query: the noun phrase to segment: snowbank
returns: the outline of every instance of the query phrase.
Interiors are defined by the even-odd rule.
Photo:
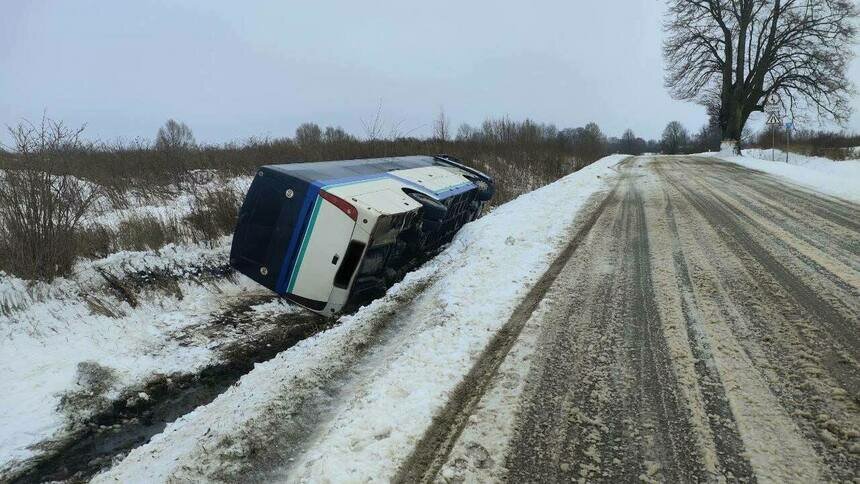
[[[253,455],[274,450],[288,466],[275,471],[274,479],[306,481],[382,481],[390,479],[455,388],[531,286],[542,275],[560,249],[578,212],[592,195],[606,189],[614,168],[625,156],[611,156],[559,181],[502,205],[483,218],[464,227],[447,250],[391,289],[385,297],[341,320],[340,325],[303,341],[259,366],[211,403],[181,418],[146,445],[135,449],[116,467],[96,477],[95,482],[161,482],[169,480],[206,480],[239,478]],[[335,375],[342,380],[334,397],[328,390]],[[319,422],[298,422],[310,409]],[[331,399],[319,412],[312,402]],[[297,431],[313,427],[313,439]],[[302,443],[288,441],[293,436]]]
[[[725,153],[705,153],[704,156],[714,156],[747,167],[783,177],[794,183],[811,188],[822,193],[838,197],[855,202],[860,202],[860,160],[833,161],[825,158],[804,156],[789,152],[788,163],[785,162],[785,153],[779,150],[775,150],[776,161],[771,161],[771,150],[749,149],[743,151],[743,156],[737,156]]]
[[[226,301],[257,290],[256,285],[243,277],[212,280],[203,285],[192,276],[203,268],[223,266],[228,257],[230,237],[223,237],[214,247],[169,245],[156,252],[120,252],[100,260],[77,263],[72,277],[56,279],[50,283],[31,283],[0,273],[0,373],[5,381],[0,397],[0,471],[34,455],[31,445],[56,436],[68,422],[59,408],[63,393],[87,390],[80,380],[79,364],[97,365],[111,375],[104,398],[116,397],[125,386],[138,383],[155,373],[189,371],[210,361],[212,354],[209,348],[181,344],[171,333],[204,320]],[[151,273],[170,274],[178,280],[175,295],[155,290],[138,295],[138,306],[133,307],[107,289],[99,269],[120,276],[131,273]]]
[[[773,150],[765,149],[746,149],[742,151],[744,157],[753,158],[760,160],[771,161],[774,157],[776,162],[781,162],[796,166],[800,166],[825,173],[837,175],[843,175],[856,176],[860,171],[860,159],[837,161],[822,157],[809,156],[788,152],[787,157],[785,152],[778,149]]]

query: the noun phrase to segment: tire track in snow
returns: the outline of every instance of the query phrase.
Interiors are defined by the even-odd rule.
[[[401,467],[394,479],[395,482],[430,482],[442,466],[479,400],[489,386],[499,367],[533,312],[566,263],[605,209],[616,196],[613,189],[595,209],[583,211],[589,214],[581,224],[576,224],[575,233],[570,242],[559,254],[547,270],[516,308],[504,326],[493,339],[466,377],[453,392],[446,407],[435,417],[432,425],[425,433],[410,456]]]
[[[750,394],[761,393],[753,382],[760,381],[769,387],[765,399],[777,399],[779,408],[764,409],[748,401],[748,396],[734,389],[736,407],[750,407],[742,412],[760,423],[744,421],[745,437],[750,443],[758,471],[767,476],[798,477],[813,471],[821,457],[826,464],[821,471],[831,479],[846,479],[856,474],[858,467],[856,437],[860,414],[854,397],[857,368],[856,358],[838,349],[846,344],[840,333],[807,309],[810,301],[801,299],[781,276],[790,270],[792,275],[803,273],[807,284],[814,284],[816,296],[850,303],[850,294],[824,281],[828,276],[800,263],[796,252],[792,252],[767,224],[758,226],[722,204],[732,191],[732,180],[724,180],[717,185],[675,162],[666,162],[673,165],[664,170],[657,164],[657,171],[667,179],[676,198],[684,201],[681,212],[687,230],[681,233],[699,266],[709,267],[693,280],[710,289],[698,289],[708,298],[718,300],[722,316],[710,316],[728,322],[729,334],[719,324],[720,335],[715,342],[717,350],[734,338],[743,350],[743,359],[759,376],[744,375],[732,359],[723,359],[733,379],[740,375],[746,380]],[[777,462],[767,454],[774,442],[780,442],[786,455],[799,452],[796,459]],[[773,270],[775,260],[784,265],[782,270]],[[784,421],[789,415],[794,423]],[[731,356],[737,349],[724,353]]]
[[[665,207],[664,213],[671,237],[671,258],[678,288],[676,301],[672,301],[674,307],[681,312],[691,352],[695,362],[694,367],[696,374],[697,386],[702,398],[702,407],[710,428],[709,436],[713,441],[718,460],[715,471],[722,475],[731,477],[754,476],[751,466],[745,455],[745,449],[724,387],[708,344],[707,337],[701,328],[702,320],[695,295],[692,290],[693,284],[680,238],[675,211],[669,194],[664,191]]]
[[[855,232],[860,231],[860,224],[856,217],[856,206],[850,202],[834,197],[818,193],[814,194],[795,185],[790,182],[779,180],[763,172],[752,170],[730,163],[707,158],[686,157],[685,164],[698,163],[706,166],[715,173],[723,174],[731,177],[732,185],[741,185],[754,190],[773,200],[778,200],[789,206],[796,206],[810,213]]]
[[[632,302],[628,340],[631,345],[639,345],[633,356],[640,372],[635,381],[638,387],[640,402],[646,402],[646,411],[651,414],[641,423],[646,431],[652,426],[657,426],[656,432],[646,435],[646,439],[653,439],[645,448],[657,459],[659,478],[671,481],[704,481],[704,465],[690,429],[690,413],[681,395],[666,339],[663,333],[660,315],[657,309],[651,263],[647,220],[641,192],[632,182],[626,191],[630,195],[625,203],[629,204],[634,214],[632,225],[636,232],[627,236],[633,245],[633,266],[636,276],[635,284],[627,290]]]
[[[843,223],[847,204],[795,190],[795,195],[814,199],[772,218],[779,201],[756,189],[779,185],[774,179],[712,160],[660,158],[638,175],[631,162],[612,201],[548,292],[542,316],[543,335],[518,403],[502,407],[515,422],[506,449],[507,455],[474,456],[466,478],[480,481],[482,465],[494,466],[490,475],[514,481],[557,481],[575,479],[606,481],[656,480],[675,481],[791,481],[850,480],[858,472],[858,411],[849,376],[857,372],[856,360],[839,346],[851,349],[850,315],[856,270],[845,256],[853,250],[857,234]],[[467,424],[471,442],[456,443],[461,468],[484,420],[477,419]],[[844,224],[818,228],[802,218],[811,209]],[[455,461],[448,461],[438,483],[460,479]],[[836,233],[846,236],[841,247],[831,248],[826,241]],[[757,183],[741,184],[737,179],[749,174]],[[460,407],[462,423],[470,417],[468,408]],[[434,467],[428,466],[423,478],[433,477]],[[554,296],[564,289],[570,294],[567,299]],[[482,388],[471,396],[479,401]],[[829,356],[848,356],[840,362]]]
[[[771,221],[775,225],[781,227],[792,236],[817,249],[839,260],[843,263],[860,267],[860,244],[853,235],[856,231],[834,223],[796,205],[786,204],[784,200],[771,198],[745,180],[737,181],[741,175],[734,171],[723,171],[707,172],[703,171],[698,174],[712,186],[728,185],[732,187],[732,191],[722,191],[723,195],[730,196],[735,203],[743,206],[745,210]]]
[[[655,290],[666,278],[665,270],[653,271],[651,241],[653,202],[650,190],[643,196],[641,175],[630,172],[630,166],[621,183],[622,199],[605,213],[605,218],[593,230],[581,260],[571,261],[570,275],[562,281],[571,301],[559,304],[555,315],[546,320],[547,331],[559,331],[563,336],[555,338],[538,356],[540,363],[531,378],[537,382],[523,401],[518,428],[507,463],[511,481],[564,481],[582,479],[616,481],[652,480],[689,482],[707,480],[715,471],[716,451],[702,414],[700,400],[687,389],[696,382],[686,335],[669,327],[671,323],[663,320]],[[568,437],[559,444],[551,435],[564,431]]]
[[[856,362],[860,359],[860,335],[857,324],[859,316],[853,308],[846,307],[857,294],[857,288],[853,288],[849,281],[857,280],[858,274],[850,274],[851,268],[843,268],[846,280],[835,290],[817,283],[819,279],[833,277],[833,274],[816,267],[812,270],[802,270],[801,264],[795,264],[796,254],[787,253],[785,241],[778,239],[774,242],[769,241],[774,238],[773,232],[752,226],[744,215],[726,205],[722,199],[713,193],[711,187],[693,177],[687,178],[687,186],[671,175],[667,175],[670,184],[690,202],[707,222],[713,226],[724,243],[748,262],[744,265],[749,268],[760,267],[790,298],[793,314],[788,318],[820,322],[830,338],[830,343],[819,348],[830,362],[828,369],[847,391],[860,391],[860,374],[856,372]],[[846,352],[855,364],[846,366],[840,363],[842,352]],[[785,301],[774,301],[773,307],[778,311],[786,307]],[[698,190],[692,190],[689,186],[692,180],[696,180]],[[801,271],[807,276],[804,281],[797,275]]]

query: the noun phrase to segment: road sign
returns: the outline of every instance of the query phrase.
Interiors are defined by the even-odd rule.
[[[790,131],[792,130],[794,126],[793,122],[790,121],[785,123],[785,127],[786,131]]]
[[[778,113],[781,107],[781,103],[780,99],[777,94],[772,94],[766,101],[764,110],[768,113]]]
[[[766,124],[770,126],[779,126],[782,124],[777,113],[769,113],[767,119]]]

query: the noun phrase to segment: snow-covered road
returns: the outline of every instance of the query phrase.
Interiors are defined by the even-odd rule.
[[[674,482],[729,481],[792,482],[848,482],[857,475],[860,378],[858,374],[860,303],[860,233],[855,204],[811,193],[768,176],[708,158],[657,157],[626,162],[620,183],[589,233],[567,261],[529,321],[498,371],[476,375],[467,386],[479,389],[478,403],[447,412],[427,435],[450,435],[418,444],[430,458],[410,459],[404,481],[475,482],[506,480],[512,482],[633,481]]]

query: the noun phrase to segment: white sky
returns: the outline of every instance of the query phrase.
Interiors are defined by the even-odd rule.
[[[100,139],[151,137],[169,116],[189,123],[199,142],[222,142],[256,136],[291,136],[299,122],[313,121],[323,125],[339,125],[356,134],[363,134],[361,120],[372,118],[381,99],[385,120],[400,123],[401,131],[427,135],[441,105],[455,127],[464,121],[477,126],[486,116],[507,116],[555,123],[559,128],[580,126],[595,120],[607,134],[616,136],[629,127],[642,137],[657,137],[667,122],[676,118],[694,132],[706,121],[702,107],[671,100],[662,85],[661,31],[663,0],[495,1],[328,1],[306,2],[268,1],[45,1],[7,2],[0,22],[0,125],[14,124],[22,118],[38,119],[43,113],[73,125],[87,123],[86,137]],[[853,62],[850,76],[860,82],[860,61]],[[860,131],[860,116],[855,115],[849,128]],[[860,112],[860,97],[853,102]]]

